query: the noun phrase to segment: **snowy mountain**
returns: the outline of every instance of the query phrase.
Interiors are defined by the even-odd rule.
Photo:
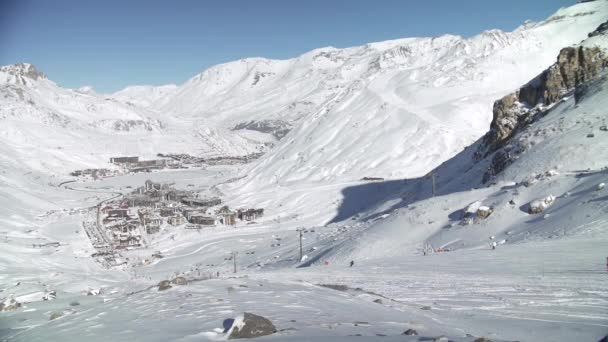
[[[400,182],[355,185],[342,191],[345,199],[337,219],[342,220],[356,213],[349,208],[356,207],[357,213],[373,223],[352,241],[331,248],[325,258],[331,259],[330,254],[342,262],[353,259],[362,260],[421,253],[426,245],[449,250],[483,248],[488,245],[488,236],[507,244],[563,238],[570,236],[602,236],[606,233],[608,206],[603,185],[608,179],[607,151],[608,145],[608,117],[604,111],[607,105],[608,63],[608,31],[604,24],[579,45],[562,49],[555,63],[512,94],[496,101],[490,132],[460,153],[431,171],[436,180],[434,197],[430,177],[415,178]],[[379,189],[384,189],[380,198],[373,198]],[[511,116],[516,114],[515,125]]]
[[[179,86],[132,86],[113,94],[98,94],[89,86],[75,90],[61,88],[29,63],[0,67],[0,339],[14,341],[108,341],[214,341],[226,339],[230,317],[242,328],[244,311],[262,315],[276,324],[275,335],[259,339],[331,341],[416,341],[599,340],[606,334],[608,298],[605,286],[605,247],[608,242],[607,198],[608,118],[608,0],[597,0],[563,8],[541,23],[527,23],[512,32],[492,30],[467,39],[452,35],[430,38],[408,38],[343,49],[321,48],[289,60],[245,59],[212,67]],[[144,247],[110,252],[102,242],[106,233],[98,232],[101,205],[141,187],[147,179],[218,196],[231,208],[264,208],[264,216],[232,226],[218,225],[200,230],[166,224],[156,233],[143,233]],[[266,154],[248,164],[212,166],[193,170],[167,170],[72,182],[67,172],[83,167],[109,167],[108,158],[127,154],[153,158],[158,153],[181,153],[196,156],[242,156],[261,151]]]

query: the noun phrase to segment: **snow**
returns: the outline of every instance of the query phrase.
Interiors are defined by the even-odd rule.
[[[555,196],[550,195],[541,199],[535,200],[530,203],[530,213],[540,213],[545,211],[548,207],[552,205],[555,200]]]
[[[571,95],[514,136],[512,142],[525,148],[489,186],[480,183],[491,157],[475,162],[472,158],[490,121],[493,101],[519,87],[553,62],[560,48],[579,42],[608,17],[607,1],[594,1],[562,9],[544,22],[526,24],[512,32],[488,31],[469,39],[450,35],[432,38],[408,38],[343,49],[321,48],[289,60],[245,59],[210,68],[182,85],[129,87],[115,94],[95,94],[92,89],[66,90],[44,78],[22,82],[14,73],[30,70],[30,65],[0,69],[0,166],[0,297],[3,303],[23,302],[21,309],[0,313],[0,337],[13,341],[61,340],[174,341],[224,340],[222,320],[250,312],[269,318],[279,329],[277,335],[261,339],[347,341],[360,334],[363,341],[416,341],[444,335],[454,341],[470,341],[482,335],[493,340],[597,341],[608,329],[605,252],[608,241],[608,204],[603,186],[607,181],[608,140],[598,128],[606,124],[608,77],[605,72],[577,103]],[[90,257],[95,251],[82,225],[95,220],[95,206],[103,200],[143,184],[148,179],[219,196],[231,207],[263,207],[266,215],[249,224],[239,221],[235,227],[218,226],[201,230],[166,227],[148,238],[150,247],[120,252],[126,264],[107,269]],[[116,176],[96,181],[84,180],[61,187],[70,170],[87,167],[107,167],[110,156],[131,155],[153,158],[160,152],[188,153],[199,156],[243,155],[262,150],[267,153],[254,163]],[[292,130],[280,140],[266,132],[233,129],[238,123],[247,122],[287,122]],[[463,212],[477,215],[480,211],[493,213],[471,225],[460,225]],[[157,283],[180,276],[189,282],[158,292]],[[528,204],[542,207],[544,215],[528,215]],[[400,335],[409,328],[417,330],[419,337]],[[298,229],[304,227],[301,259]],[[67,313],[59,319],[48,321],[53,312]],[[237,273],[233,273],[232,253],[236,252]],[[342,291],[318,285],[344,285]],[[436,184],[434,191],[428,173],[432,170]],[[385,178],[370,183],[362,177]],[[115,131],[116,123],[130,130]],[[597,137],[585,138],[591,129]],[[152,258],[159,250],[163,258]]]

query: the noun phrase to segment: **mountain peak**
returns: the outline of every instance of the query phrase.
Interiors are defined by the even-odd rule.
[[[6,74],[1,78],[7,83],[12,83],[21,84],[25,85],[29,83],[28,81],[36,81],[41,79],[46,80],[47,78],[45,74],[41,72],[33,65],[29,63],[15,63],[17,64],[8,65],[0,67],[0,72]]]

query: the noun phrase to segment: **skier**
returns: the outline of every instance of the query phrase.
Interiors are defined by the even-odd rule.
[[[351,260],[350,263],[350,267],[353,267],[354,264],[354,260]]]
[[[496,241],[493,241],[492,244],[492,250],[495,250],[497,245]]]

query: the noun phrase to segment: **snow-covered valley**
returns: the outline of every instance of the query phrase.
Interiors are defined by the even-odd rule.
[[[91,88],[63,89],[27,63],[0,68],[0,300],[0,339],[8,341],[60,340],[65,341],[198,341],[227,339],[222,322],[248,311],[270,319],[278,331],[259,340],[328,341],[476,341],[483,336],[492,341],[598,341],[608,333],[608,254],[608,127],[608,0],[596,0],[561,9],[542,23],[527,23],[512,32],[489,31],[468,39],[456,36],[401,39],[345,49],[321,48],[289,60],[246,59],[212,67],[181,85],[129,87],[115,94],[98,94]],[[160,158],[159,154],[200,158],[194,163],[130,173],[122,165],[107,162],[114,157]],[[113,210],[144,222],[128,234],[141,236],[136,245],[112,245]],[[168,217],[157,229],[145,219],[177,207],[189,221],[169,225]],[[178,191],[189,195],[164,207],[135,203],[157,191],[168,198]],[[195,224],[185,212],[192,203],[218,197],[223,202],[204,209]],[[104,167],[114,172],[108,177],[72,177],[70,171]],[[237,208],[263,208],[263,215],[236,219]],[[169,289],[160,289],[164,280],[174,280]],[[207,226],[210,211],[219,218]],[[418,335],[402,334],[410,328]],[[109,254],[110,263],[99,262]]]

